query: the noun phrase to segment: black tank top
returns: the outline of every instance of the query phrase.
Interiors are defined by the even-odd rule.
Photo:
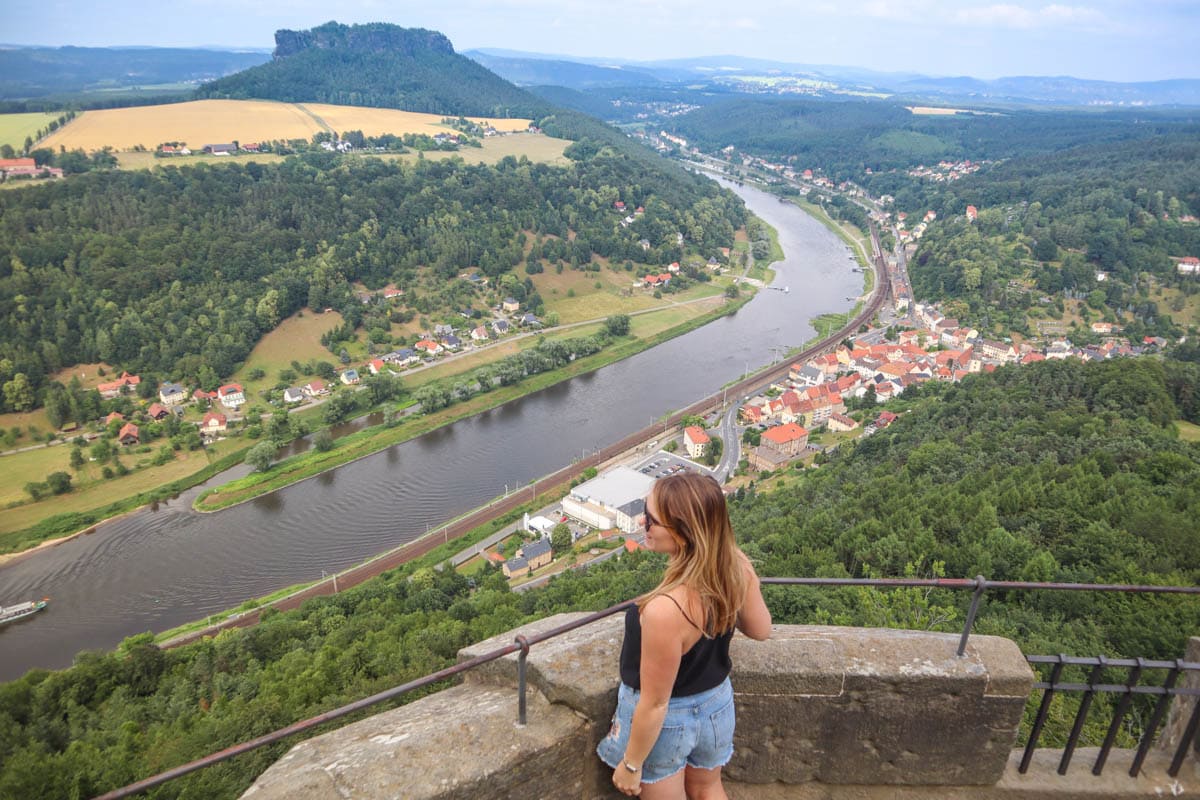
[[[697,694],[720,685],[729,674],[731,667],[729,648],[733,633],[732,629],[713,638],[703,636],[681,658],[679,669],[671,694],[672,698]],[[639,610],[636,604],[627,609],[625,619],[625,634],[620,656],[620,674],[622,682],[636,690],[640,690],[641,632]],[[680,610],[693,626],[698,627],[687,616],[680,606]],[[664,594],[674,603],[674,598]]]

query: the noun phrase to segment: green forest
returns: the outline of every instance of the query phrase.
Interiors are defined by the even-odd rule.
[[[1177,273],[1178,257],[1200,254],[1200,224],[1186,218],[1200,207],[1200,142],[1194,135],[1178,133],[1143,141],[1078,148],[1060,154],[1015,159],[949,184],[898,191],[897,206],[933,208],[940,217],[926,232],[909,267],[915,294],[927,300],[961,299],[971,307],[971,318],[1030,334],[1029,319],[1054,318],[1053,305],[1040,297],[1084,297],[1100,316],[1107,310],[1109,320],[1125,323],[1125,335],[1135,341],[1146,335],[1178,338],[1187,328],[1171,318],[1172,308],[1161,308],[1149,297],[1152,286],[1176,287],[1189,296],[1200,289],[1195,278]],[[973,225],[963,216],[968,203],[980,209]],[[1043,313],[1028,311],[1041,305]]]
[[[793,473],[773,491],[739,491],[730,506],[737,536],[763,576],[984,576],[995,579],[1195,585],[1200,579],[1200,449],[1179,439],[1173,421],[1200,413],[1200,363],[1143,359],[1086,364],[1071,360],[1005,368],[950,386],[932,386],[925,397],[887,429],[837,452],[822,468]],[[37,670],[0,687],[0,799],[85,798],[448,666],[459,648],[542,616],[566,610],[598,610],[651,588],[662,566],[658,556],[636,553],[583,571],[569,571],[543,588],[515,595],[498,572],[467,576],[414,563],[335,596],[310,601],[296,612],[267,612],[261,625],[175,649],[161,651],[147,635],[129,638],[113,653],[80,653],[73,668],[55,672]],[[1043,592],[988,594],[974,630],[1013,638],[1028,653],[1179,658],[1187,635],[1200,629],[1200,604],[1191,598]],[[965,592],[767,587],[768,601],[777,622],[883,626],[956,631],[964,619]],[[167,784],[150,797],[233,798],[287,748],[282,744]],[[1051,730],[1045,745],[1061,742],[1065,731]]]
[[[231,374],[263,334],[302,307],[339,309],[353,331],[370,313],[353,293],[354,282],[376,290],[391,282],[404,290],[409,312],[452,316],[473,301],[470,284],[455,279],[465,269],[495,278],[527,262],[525,237],[531,237],[538,256],[577,266],[599,258],[663,264],[683,257],[675,233],[684,232],[689,246],[708,256],[729,245],[746,215],[741,201],[707,180],[670,167],[649,173],[637,160],[590,139],[568,148],[575,161],[564,169],[508,158],[495,166],[467,165],[458,160],[400,163],[314,152],[274,164],[165,166],[152,172],[102,172],[0,195],[0,385],[22,376],[23,391],[6,393],[0,410],[22,410],[42,402],[51,374],[63,366],[100,361],[152,378],[179,380],[209,387]],[[618,200],[647,209],[633,225],[622,226],[612,204]]]
[[[1199,124],[1193,112],[1125,111],[1096,112],[1004,109],[996,112],[982,110],[943,115],[916,115],[899,102],[858,100],[839,101],[733,97],[714,102],[712,98],[697,99],[704,107],[673,119],[664,127],[708,153],[731,144],[748,154],[791,164],[798,169],[819,169],[833,179],[863,182],[867,169],[876,174],[947,160],[997,161],[1058,152],[1085,145],[1094,146],[1126,141],[1143,141],[1176,131],[1196,132]]]

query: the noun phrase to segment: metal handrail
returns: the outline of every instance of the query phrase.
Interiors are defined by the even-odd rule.
[[[99,796],[94,800],[117,800],[131,796],[196,771],[400,696],[406,693],[447,679],[514,653],[518,653],[518,725],[526,725],[526,662],[531,646],[588,625],[624,610],[637,601],[628,600],[535,634],[517,636],[514,642],[455,665],[245,742],[240,743]],[[972,600],[957,653],[962,657],[984,592],[988,590],[1018,590],[1087,591],[1200,595],[1200,587],[1007,581],[988,581],[982,575],[972,579],[944,578],[761,578],[761,583],[768,585],[857,586],[876,588],[940,588],[973,591]],[[1165,711],[1165,704],[1172,694],[1194,695],[1200,691],[1185,689],[1172,690],[1175,680],[1184,669],[1200,668],[1200,664],[1178,661],[1172,662],[1134,661],[1111,659],[1104,662],[1108,666],[1140,665],[1145,668],[1169,667],[1169,686],[1165,687],[1155,713],[1153,732]],[[1054,663],[1050,684],[1035,684],[1035,688],[1045,688],[1042,705],[1047,709],[1055,690],[1074,689],[1075,685],[1056,682],[1063,668],[1070,663],[1091,664],[1095,660],[1067,657],[1028,656],[1030,663]],[[1190,734],[1185,737],[1175,761],[1179,763],[1200,722],[1200,705],[1199,701],[1189,725]],[[1044,715],[1040,714],[1030,738],[1035,743],[1044,722]],[[1029,746],[1019,769],[1024,772],[1033,753]],[[1135,776],[1145,755],[1141,748],[1131,773]],[[1084,690],[1103,691],[1108,686],[1080,685]]]

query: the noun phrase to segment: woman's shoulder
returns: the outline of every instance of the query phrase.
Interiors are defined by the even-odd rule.
[[[648,612],[652,613],[660,620],[665,621],[673,619],[681,621],[693,627],[699,627],[696,620],[703,619],[703,604],[697,591],[685,585],[679,585],[657,593],[647,602],[643,610],[643,617]]]

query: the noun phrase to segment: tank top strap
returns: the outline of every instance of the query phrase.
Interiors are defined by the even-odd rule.
[[[665,597],[673,602],[677,607],[687,622],[700,631],[703,636],[704,630],[692,620],[679,602],[673,596],[663,593],[661,596]]]

